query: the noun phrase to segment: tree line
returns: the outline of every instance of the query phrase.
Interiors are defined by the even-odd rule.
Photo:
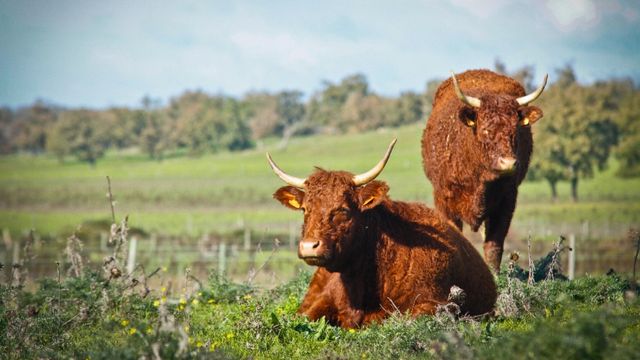
[[[222,151],[236,151],[260,146],[265,138],[280,138],[280,146],[285,147],[290,137],[324,133],[352,133],[425,121],[429,115],[435,91],[442,79],[429,80],[421,93],[406,91],[395,97],[382,96],[371,90],[365,75],[352,74],[335,83],[325,80],[319,90],[306,99],[300,90],[287,90],[276,92],[250,92],[241,97],[209,94],[202,91],[186,91],[162,105],[148,97],[143,98],[139,107],[116,107],[100,110],[81,108],[66,108],[39,101],[20,109],[0,108],[0,154],[21,152],[53,154],[61,161],[72,158],[92,164],[102,157],[107,149],[122,149],[136,147],[153,159],[161,160],[165,156],[179,152],[194,155]],[[534,126],[535,151],[529,174],[530,179],[542,179],[549,183],[553,196],[557,196],[556,186],[559,181],[570,181],[575,200],[579,179],[592,176],[595,170],[605,168],[611,153],[619,160],[619,176],[640,176],[640,91],[631,79],[608,79],[586,85],[579,82],[572,67],[568,65],[557,70],[557,80],[549,85],[537,104],[544,110],[545,118]],[[517,79],[530,91],[539,85],[532,66],[528,66],[509,72],[504,64],[497,59],[494,70]]]

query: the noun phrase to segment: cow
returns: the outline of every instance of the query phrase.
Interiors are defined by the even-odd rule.
[[[517,189],[527,173],[533,146],[531,126],[543,116],[542,110],[529,104],[538,98],[543,91],[547,81],[546,74],[543,84],[531,94],[526,95],[523,87],[514,79],[486,70],[470,70],[444,81],[437,90],[433,104],[433,108],[422,136],[422,154],[425,174],[432,184],[435,208],[462,230],[464,221],[475,232],[484,224],[484,258],[495,273],[499,271],[505,238],[511,222],[517,199]]]
[[[288,185],[278,189],[272,196],[290,209],[303,211],[304,220],[297,255],[308,264],[317,267],[298,311],[313,321],[324,317],[331,324],[345,328],[354,328],[381,321],[395,311],[412,315],[433,314],[439,305],[446,304],[450,289],[455,285],[464,291],[466,298],[460,309],[462,314],[477,315],[491,312],[497,297],[493,276],[479,253],[451,223],[423,204],[392,201],[387,194],[389,188],[385,182],[374,180],[385,167],[396,140],[389,145],[386,153],[376,166],[364,173],[356,175],[345,171],[328,171],[318,168],[305,179],[294,177],[281,170],[267,153],[268,162],[275,173]]]

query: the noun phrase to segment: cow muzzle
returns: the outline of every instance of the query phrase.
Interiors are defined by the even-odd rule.
[[[323,257],[324,248],[322,240],[303,240],[299,242],[298,255],[301,259],[318,258]]]
[[[516,168],[517,163],[517,159],[510,157],[498,157],[494,163],[494,166],[493,166],[495,170],[502,174],[509,174],[514,172]]]

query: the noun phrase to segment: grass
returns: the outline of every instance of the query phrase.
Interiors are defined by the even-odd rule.
[[[34,227],[41,234],[57,235],[87,221],[109,218],[105,176],[111,176],[119,214],[132,214],[131,223],[148,231],[166,234],[197,236],[204,233],[223,233],[235,230],[239,223],[245,223],[260,231],[287,231],[290,222],[299,223],[299,214],[286,210],[271,199],[271,194],[283,184],[269,169],[264,156],[264,151],[270,151],[280,166],[296,176],[307,176],[315,166],[361,172],[375,164],[392,138],[397,137],[399,142],[381,179],[390,183],[392,199],[431,202],[431,188],[423,173],[420,156],[421,123],[396,129],[349,135],[294,138],[287,150],[278,150],[273,147],[236,153],[223,153],[196,158],[175,157],[159,162],[149,160],[143,155],[130,152],[110,153],[93,168],[84,163],[72,162],[60,164],[52,157],[20,155],[0,157],[0,228],[6,228],[16,236]],[[614,176],[616,164],[612,163],[609,169],[580,183],[581,203],[570,203],[568,183],[559,185],[560,199],[559,203],[550,203],[548,186],[542,182],[526,182],[520,188],[519,206],[514,219],[514,227],[530,224],[533,218],[541,224],[558,222],[577,223],[587,219],[597,225],[608,222],[625,229],[640,222],[640,179],[621,179]]]

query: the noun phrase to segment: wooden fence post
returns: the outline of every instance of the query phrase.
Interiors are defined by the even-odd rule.
[[[575,269],[576,247],[576,238],[574,234],[571,234],[569,238],[569,246],[571,250],[570,252],[569,250],[568,263],[569,261],[568,268],[568,276],[571,281],[575,278]]]
[[[132,237],[129,243],[129,248],[127,264],[127,274],[130,274],[134,271],[135,267],[136,256],[137,246],[137,237]]]
[[[220,275],[224,275],[226,266],[226,243],[222,242],[219,244],[218,265],[218,274]]]

